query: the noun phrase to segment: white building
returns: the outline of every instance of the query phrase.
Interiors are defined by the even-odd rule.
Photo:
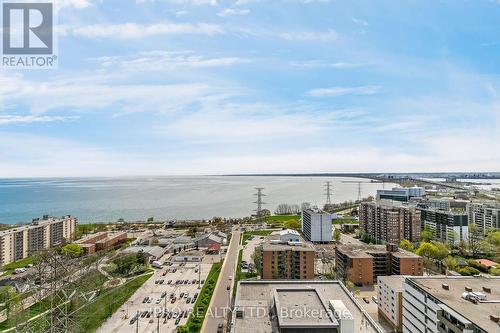
[[[45,215],[40,219],[33,219],[32,224],[9,229],[0,232],[0,265],[4,265],[27,257],[41,250],[62,245],[66,242],[71,242],[75,234],[77,219],[69,215],[58,218],[49,215]]]
[[[302,232],[306,239],[313,242],[332,242],[332,215],[317,208],[317,207],[302,210]]]
[[[384,319],[390,323],[393,328],[399,332],[402,332],[403,292],[403,287],[406,276],[394,275],[392,276],[379,276],[377,279],[378,291],[377,296],[378,308],[378,312]]]
[[[500,229],[500,205],[497,203],[469,203],[466,208],[469,222],[469,224],[476,224],[479,230],[483,236],[487,234],[491,229]]]
[[[500,278],[428,276],[430,277],[407,277],[404,284],[403,303],[403,333],[428,333],[443,332],[483,333],[500,332],[498,321],[498,301],[500,297]]]
[[[279,232],[280,236],[280,241],[285,242],[298,242],[302,241],[302,239],[300,235],[296,230],[290,229],[285,229],[287,230],[282,230]]]

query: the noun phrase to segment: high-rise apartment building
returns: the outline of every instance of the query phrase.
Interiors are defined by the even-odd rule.
[[[302,210],[302,233],[306,239],[312,242],[318,242],[323,243],[332,241],[332,216],[331,214],[317,208],[310,208]]]
[[[453,333],[491,333],[500,331],[499,319],[500,283],[500,278],[496,277],[487,278],[483,277],[458,277],[431,276],[427,277],[407,277],[404,284],[403,303],[403,333],[410,333]]]
[[[406,239],[412,242],[416,242],[420,240],[421,222],[420,212],[414,208],[406,206],[398,202],[383,200],[373,202],[364,202],[359,205],[359,226],[361,235],[369,235],[378,241],[384,243],[393,243],[398,244],[402,239]]]
[[[466,213],[459,213],[451,211],[447,211],[429,208],[427,209],[419,209],[421,213],[422,229],[427,228],[431,231],[433,239],[438,241],[457,245],[461,240],[466,241],[468,238],[468,217]]]
[[[49,248],[61,245],[65,242],[69,242],[73,239],[76,229],[77,219],[68,215],[58,218],[47,215],[40,219],[34,219],[30,225],[23,226],[10,229],[0,232],[0,265],[4,265],[27,257],[43,249]]]
[[[500,229],[500,204],[496,203],[469,203],[466,208],[469,224],[473,224],[477,225],[479,232],[484,236],[491,230],[496,229]]]

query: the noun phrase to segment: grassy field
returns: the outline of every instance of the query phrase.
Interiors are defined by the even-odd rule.
[[[246,244],[249,238],[256,236],[268,236],[274,230],[256,230],[254,231],[247,231],[243,233],[243,244]]]
[[[267,216],[266,219],[267,222],[285,222],[291,220],[300,220],[301,216],[299,215],[273,215],[271,216]]]
[[[333,219],[332,222],[332,224],[359,224],[359,221],[355,219]]]
[[[178,328],[177,331],[179,333],[196,333],[200,332],[203,322],[204,318],[209,306],[211,298],[217,282],[222,266],[222,262],[214,263],[197,299],[193,309],[193,313],[191,313],[186,324]]]
[[[133,295],[153,274],[142,275],[133,279],[121,286],[111,289],[110,289],[98,296],[97,300],[82,308],[77,315],[85,332],[92,332],[102,325],[106,319],[119,309],[121,305]]]
[[[3,267],[4,275],[12,274],[16,268],[21,268],[33,263],[34,258],[32,257],[28,257],[23,259],[4,265]]]

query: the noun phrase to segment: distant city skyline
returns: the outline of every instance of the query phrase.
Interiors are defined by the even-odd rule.
[[[57,0],[58,70],[8,70],[0,67],[0,177],[107,176],[353,172],[500,172],[500,167],[500,42],[500,2],[488,0],[470,2],[444,1],[409,1],[249,0],[228,1],[210,0]]]

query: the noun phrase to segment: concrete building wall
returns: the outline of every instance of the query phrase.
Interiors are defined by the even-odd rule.
[[[402,318],[403,310],[402,306],[403,302],[403,293],[399,283],[395,283],[393,278],[379,277],[377,282],[378,288],[377,294],[378,298],[378,313],[384,317],[390,324],[393,328],[399,332],[403,332],[402,323]],[[401,279],[405,279],[402,276]]]

